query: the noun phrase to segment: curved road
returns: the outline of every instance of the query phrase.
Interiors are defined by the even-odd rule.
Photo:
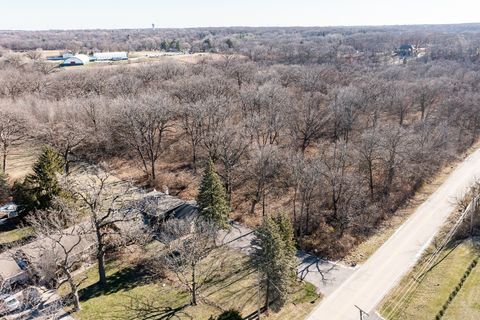
[[[450,175],[447,179],[412,215],[384,244],[337,289],[323,300],[312,312],[307,319],[312,320],[359,320],[359,312],[355,305],[370,313],[374,310],[376,306],[381,300],[394,286],[407,271],[413,266],[424,250],[428,246],[439,229],[446,221],[449,216],[455,209],[456,200],[464,194],[473,183],[476,177],[480,177],[480,148],[466,158]]]

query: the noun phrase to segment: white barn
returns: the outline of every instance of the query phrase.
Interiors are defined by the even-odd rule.
[[[90,58],[86,55],[82,54],[78,54],[64,60],[63,66],[71,65],[84,65],[90,62]]]
[[[98,61],[105,61],[112,60],[110,61],[127,60],[128,58],[128,53],[126,52],[99,52],[93,54],[93,58]]]

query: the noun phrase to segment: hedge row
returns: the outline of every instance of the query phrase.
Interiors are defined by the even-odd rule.
[[[444,303],[439,311],[434,319],[438,320],[442,319],[448,307],[460,290],[473,269],[477,264],[479,260],[479,257],[476,257],[470,264],[467,268],[459,282],[455,287],[453,291],[450,294],[448,298]]]

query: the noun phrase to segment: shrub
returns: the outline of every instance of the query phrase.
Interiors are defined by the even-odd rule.
[[[218,316],[217,320],[241,320],[243,319],[239,311],[235,310],[229,310],[224,312]]]

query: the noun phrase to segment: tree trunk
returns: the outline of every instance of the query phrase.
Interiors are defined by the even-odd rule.
[[[151,165],[151,181],[152,187],[155,183],[156,177],[155,162],[152,158]]]
[[[374,194],[373,176],[373,171],[372,164],[370,161],[368,165],[369,171],[369,186],[371,199],[373,200]]]
[[[293,198],[293,224],[294,228],[295,236],[298,236],[297,223],[297,222],[296,203],[298,190],[298,182],[295,186]]]
[[[69,157],[69,151],[67,148],[63,156],[64,158],[64,170],[66,175],[70,174],[69,173],[69,168],[70,170],[68,155]]]
[[[6,172],[6,168],[7,152],[7,148],[8,147],[4,146],[3,153],[2,170],[3,174],[7,173]]]
[[[78,291],[77,285],[76,285],[74,280],[73,277],[70,272],[66,271],[66,273],[73,298],[74,308],[74,312],[82,310],[81,309],[81,308]]]
[[[197,305],[196,292],[197,288],[196,287],[196,280],[195,269],[195,265],[196,264],[192,263],[192,298],[191,305]]]
[[[267,276],[266,292],[265,303],[265,312],[268,316],[269,311],[270,297],[270,280]]]
[[[99,283],[104,286],[107,284],[105,268],[105,260],[104,253],[99,253],[97,256],[98,265],[99,279]]]

